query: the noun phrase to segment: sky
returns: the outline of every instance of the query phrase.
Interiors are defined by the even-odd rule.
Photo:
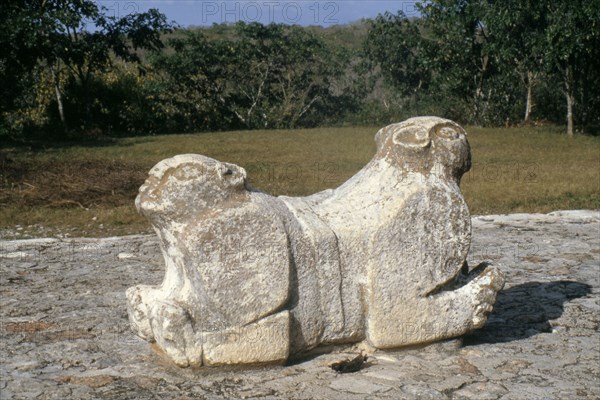
[[[258,0],[254,1],[240,0],[218,0],[214,1],[204,0],[95,0],[98,4],[108,9],[108,15],[123,17],[130,13],[143,12],[151,8],[156,8],[166,15],[169,21],[174,21],[182,27],[195,26],[208,26],[214,23],[233,23],[238,21],[268,23],[272,22],[289,24],[329,26],[339,24],[345,24],[365,18],[371,18],[387,11],[394,13],[401,9],[408,17],[418,15],[415,6],[416,1],[380,0],[339,0],[335,1],[321,0],[294,1],[286,0]]]

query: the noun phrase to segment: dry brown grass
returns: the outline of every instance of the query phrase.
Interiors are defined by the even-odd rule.
[[[220,160],[239,164],[246,168],[252,185],[273,194],[304,195],[339,185],[359,170],[372,156],[375,150],[373,136],[377,127],[327,128],[303,130],[250,131],[144,137],[123,139],[106,146],[80,146],[31,151],[20,149],[3,149],[0,160],[0,229],[4,229],[4,237],[14,237],[13,231],[20,228],[18,237],[66,235],[75,236],[103,236],[147,232],[150,226],[134,211],[133,200],[149,169],[159,160],[181,153],[201,153]],[[492,129],[470,128],[468,132],[473,152],[473,168],[463,179],[462,188],[473,214],[520,212],[547,212],[559,209],[600,209],[600,138],[580,136],[570,139],[549,128],[526,128]]]

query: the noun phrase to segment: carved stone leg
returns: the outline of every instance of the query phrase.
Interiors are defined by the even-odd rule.
[[[368,338],[371,344],[378,348],[391,348],[434,341],[459,336],[483,326],[500,290],[504,284],[504,277],[500,270],[490,266],[463,286],[453,290],[443,291],[426,297],[416,298],[398,302],[388,313],[372,313],[369,323]]]
[[[134,332],[145,340],[151,341],[155,341],[154,335],[150,324],[148,308],[148,303],[149,299],[155,298],[160,291],[157,287],[145,285],[136,285],[138,286],[131,287],[126,291],[127,303],[127,308],[131,327]]]
[[[128,312],[132,329],[141,337],[149,341],[156,342],[178,366],[200,365],[202,360],[202,344],[197,340],[189,313],[174,301],[165,298],[164,292],[154,286],[138,285],[127,290],[128,306]]]
[[[155,299],[148,305],[150,316],[150,323],[156,342],[178,366],[184,367],[191,366],[197,366],[202,364],[202,345],[200,335],[196,335],[193,326],[191,318],[188,312],[181,306],[173,301],[168,300]]]
[[[289,356],[290,344],[290,312],[286,310],[264,318],[256,322],[243,326],[227,328],[211,332],[204,332],[202,336],[204,351],[204,363],[208,365],[243,364],[260,364],[285,362]]]

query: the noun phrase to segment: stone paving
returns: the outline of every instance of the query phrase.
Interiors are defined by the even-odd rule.
[[[548,214],[518,214],[473,217],[473,243],[469,262],[473,266],[488,259],[501,266],[507,277],[507,283],[485,328],[465,338],[427,346],[393,351],[374,351],[363,345],[335,348],[332,352],[294,361],[285,366],[182,369],[171,364],[158,350],[130,332],[125,305],[125,290],[136,283],[161,282],[164,268],[155,236],[144,235],[99,239],[38,239],[0,242],[0,399],[250,399],[600,399],[600,213],[596,211],[565,211]],[[362,350],[370,356],[359,372],[340,374],[328,367],[331,363],[356,356]]]

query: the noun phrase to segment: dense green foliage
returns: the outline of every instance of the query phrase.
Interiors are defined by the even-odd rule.
[[[0,129],[12,133],[24,132],[37,128],[57,130],[62,134],[90,132],[97,128],[105,128],[101,121],[94,121],[103,111],[98,102],[105,98],[101,93],[106,85],[106,73],[111,72],[115,60],[138,65],[141,61],[137,51],[144,49],[157,51],[163,47],[161,32],[170,29],[164,15],[153,9],[145,13],[132,14],[122,18],[108,16],[105,9],[90,0],[8,0],[0,3],[0,75],[4,88],[0,109],[3,118]],[[57,110],[58,122],[52,112],[53,107]],[[94,29],[87,29],[89,24]]]
[[[209,39],[203,30],[185,31],[168,41],[173,52],[154,57],[151,64],[161,77],[162,91],[170,96],[159,103],[169,115],[165,120],[179,120],[178,129],[186,131],[211,130],[229,128],[254,129],[259,128],[289,128],[319,124],[323,118],[328,118],[338,112],[331,107],[341,99],[331,89],[335,78],[340,76],[340,57],[330,53],[323,40],[311,32],[296,26],[249,24],[240,23],[232,27],[233,39],[222,37]]]
[[[600,126],[600,0],[510,0],[499,2],[484,0],[430,0],[420,5],[421,17],[408,20],[402,13],[381,15],[374,19],[329,28],[241,23],[172,31],[164,16],[155,10],[122,18],[110,17],[91,0],[10,0],[0,3],[0,78],[3,92],[0,98],[0,137],[19,139],[34,137],[73,138],[236,129],[294,128],[333,125],[382,124],[416,115],[436,114],[471,124],[487,126],[511,125],[532,121],[546,121],[566,125],[570,134],[576,129],[593,131]]]

